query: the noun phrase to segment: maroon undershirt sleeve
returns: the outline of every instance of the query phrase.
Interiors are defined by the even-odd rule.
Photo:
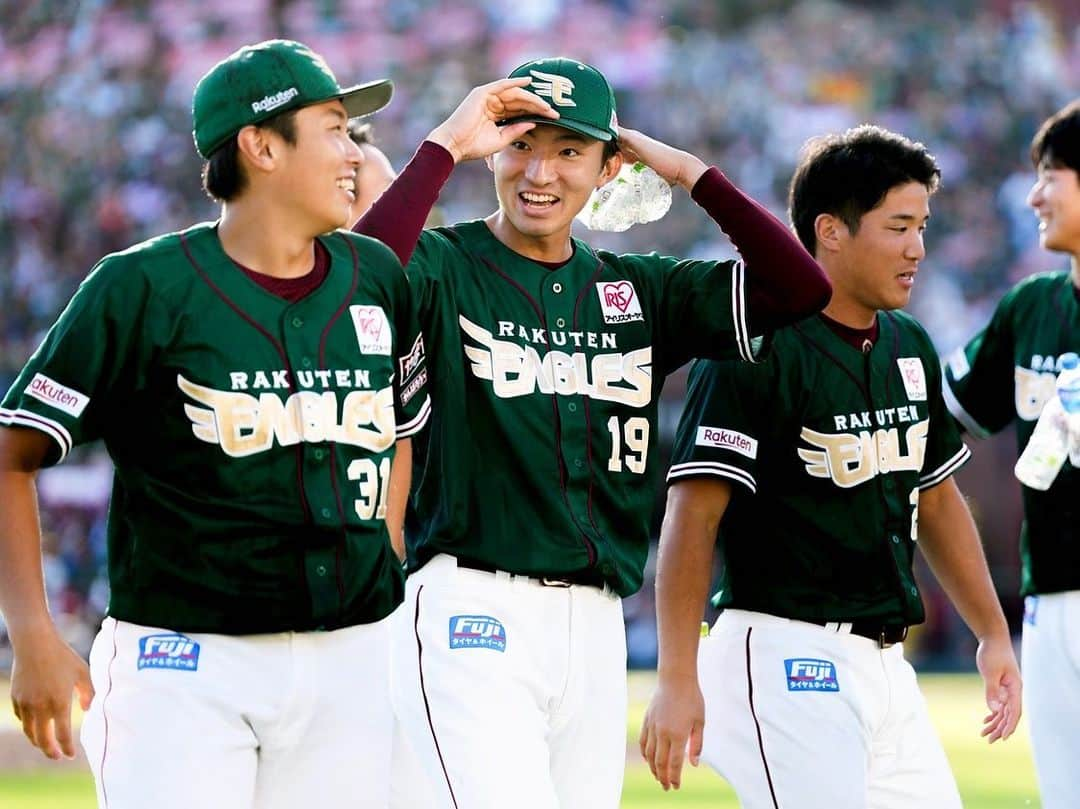
[[[764,208],[738,190],[715,166],[704,173],[692,189],[692,197],[723,229],[743,257],[747,270],[747,303],[752,329],[756,333],[797,321],[824,307],[831,293],[831,285],[820,267],[785,226]],[[354,227],[354,231],[380,240],[393,250],[403,265],[408,263],[427,217],[454,166],[452,156],[441,146],[425,140],[398,177]]]
[[[353,231],[380,240],[394,251],[403,266],[408,264],[426,220],[454,166],[453,158],[445,148],[429,141],[424,141],[400,174],[353,227]]]
[[[798,321],[821,309],[827,304],[831,294],[831,285],[823,270],[786,226],[763,207],[736,188],[718,168],[711,167],[698,179],[691,192],[692,199],[705,210],[729,237],[742,257],[746,268],[747,308],[752,333],[756,334]]]

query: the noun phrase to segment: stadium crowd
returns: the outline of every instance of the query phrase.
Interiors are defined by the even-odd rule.
[[[621,122],[702,155],[723,169],[737,184],[783,217],[786,187],[800,144],[809,136],[871,120],[927,143],[945,173],[927,236],[928,254],[912,302],[942,352],[953,349],[985,322],[1003,290],[1032,271],[1060,267],[1061,260],[1039,250],[1034,218],[1024,202],[1033,177],[1026,147],[1039,121],[1080,93],[1080,12],[1069,2],[977,2],[843,3],[828,1],[706,3],[689,0],[537,0],[516,4],[434,0],[248,0],[212,5],[194,0],[44,1],[0,10],[0,262],[0,386],[6,387],[96,259],[148,236],[216,216],[214,204],[201,191],[188,107],[192,85],[207,68],[242,43],[275,36],[297,38],[324,54],[344,84],[389,75],[397,85],[394,102],[374,120],[377,143],[398,167],[468,88],[501,75],[530,57],[563,52],[601,67],[616,88]],[[50,603],[78,649],[87,649],[107,600],[102,571],[109,474],[102,452],[90,449],[41,477]],[[682,215],[693,203],[678,194],[672,212],[659,223],[591,238],[596,246],[704,257],[732,254],[705,217]],[[449,222],[485,215],[493,206],[490,180],[481,165],[459,169],[439,201]],[[987,503],[982,527],[1008,613],[1016,619],[1015,533],[1020,511],[1015,507],[1003,524],[989,519]],[[923,633],[922,652],[942,665],[969,657],[961,626],[928,592],[930,621]],[[632,664],[650,665],[656,657],[651,592],[647,589],[626,604]],[[993,456],[981,453],[971,483],[991,491]],[[668,396],[665,438],[669,441],[681,401],[677,383]]]

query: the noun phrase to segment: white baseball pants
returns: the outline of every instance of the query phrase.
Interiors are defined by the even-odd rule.
[[[389,697],[389,620],[334,631],[238,636],[193,633],[186,635],[106,618],[93,646],[89,660],[95,696],[82,728],[82,741],[94,774],[100,809],[247,809],[293,809],[310,806],[376,808],[388,806],[393,721]]]
[[[531,578],[459,568],[451,556],[437,556],[407,579],[405,603],[394,636],[394,703],[408,752],[416,758],[410,767],[399,761],[395,771],[426,775],[418,796],[410,798],[407,789],[395,787],[394,809],[506,809],[618,809],[626,754],[626,648],[620,598],[606,590],[588,586],[548,587]]]
[[[961,809],[957,787],[910,665],[903,657],[902,643],[881,650],[875,641],[808,623],[740,610],[725,610],[699,649],[699,674],[706,707],[703,759],[731,783],[745,809]]]
[[[1077,751],[1080,746],[1080,590],[1029,597],[1026,599],[1021,654],[1025,708],[1029,723],[1033,755],[1043,809],[1074,809],[1080,801],[1080,767],[1077,760]]]

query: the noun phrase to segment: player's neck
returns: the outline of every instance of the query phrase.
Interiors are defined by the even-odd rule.
[[[259,206],[249,204],[225,203],[218,227],[218,235],[225,253],[237,263],[256,272],[278,278],[298,278],[310,272],[314,263],[314,243],[311,235],[298,233],[286,223],[276,221],[273,210],[259,210]]]
[[[1074,286],[1078,289],[1080,289],[1080,253],[1074,253],[1071,257],[1071,278]]]
[[[852,299],[838,293],[834,286],[834,294],[822,313],[832,320],[849,328],[862,330],[872,328],[876,320],[877,310],[869,308]]]
[[[573,253],[569,227],[556,233],[542,236],[530,236],[519,231],[500,210],[488,216],[485,221],[494,236],[503,244],[513,251],[527,258],[544,263],[557,263],[567,261]]]

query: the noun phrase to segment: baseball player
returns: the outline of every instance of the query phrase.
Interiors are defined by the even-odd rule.
[[[390,101],[391,84],[384,80],[342,89],[322,58],[298,43],[276,40],[242,48],[213,67],[196,86],[193,102],[194,142],[205,163],[204,186],[222,205],[220,220],[162,236],[100,260],[8,392],[0,409],[0,601],[15,651],[11,698],[27,737],[51,759],[74,755],[69,712],[73,687],[87,709],[82,736],[102,807],[252,807],[341,806],[361,795],[364,806],[387,805],[392,715],[389,697],[389,615],[402,600],[403,577],[388,534],[400,530],[410,467],[395,463],[395,450],[424,426],[430,412],[423,344],[408,283],[396,257],[381,243],[347,232],[360,154],[345,130],[348,117],[372,113]],[[116,466],[108,530],[110,605],[87,666],[62,642],[48,614],[43,592],[34,488],[36,470],[62,461],[73,446],[102,438]]]
[[[833,297],[823,313],[776,332],[772,353],[761,365],[701,361],[691,371],[687,403],[674,447],[658,566],[659,682],[641,730],[641,750],[663,787],[678,786],[686,747],[694,764],[700,755],[731,783],[746,809],[960,807],[957,789],[902,645],[909,626],[922,622],[925,613],[911,568],[916,542],[980,644],[977,658],[991,712],[982,731],[991,741],[1011,735],[1020,714],[1020,682],[1008,632],[969,512],[951,476],[969,456],[944,408],[936,351],[920,324],[897,310],[907,303],[924,251],[923,234],[940,171],[924,147],[878,127],[865,126],[809,142],[790,186],[790,215],[800,239],[824,267],[833,284]],[[722,571],[715,602],[723,611],[699,650],[699,631],[719,524]]]
[[[617,125],[612,90],[599,70],[571,59],[555,58],[526,63],[509,75],[551,106],[503,149],[486,147],[509,116],[474,92],[433,133],[357,227],[388,242],[404,261],[420,303],[433,401],[432,439],[417,449],[417,481],[407,531],[409,577],[402,632],[395,636],[395,700],[405,735],[430,778],[435,807],[611,809],[619,803],[625,759],[626,655],[620,598],[641,586],[656,473],[657,403],[665,376],[695,355],[756,361],[765,348],[759,338],[775,326],[820,308],[829,294],[825,276],[783,225],[694,156]],[[594,190],[616,175],[623,159],[641,159],[671,183],[681,185],[732,238],[744,261],[687,261],[655,255],[615,255],[571,237],[571,223]],[[482,220],[419,232],[427,211],[456,162],[483,153],[494,176],[499,209]]]
[[[1042,247],[1071,255],[1071,271],[1041,274],[1025,279],[1004,296],[987,327],[946,360],[944,394],[950,411],[969,434],[980,439],[1015,422],[1019,451],[1027,445],[1044,405],[1053,395],[1063,353],[1080,351],[1080,104],[1077,100],[1047,120],[1032,141],[1031,155],[1038,177],[1027,199],[1040,221],[1039,231]],[[1025,522],[1021,530],[1022,594],[1026,599],[1021,653],[1036,774],[1045,809],[1074,807],[1080,794],[1080,775],[1073,754],[1080,742],[1080,672],[1080,545],[1077,541],[1080,471],[1067,461],[1047,492],[1022,486]]]
[[[349,121],[348,130],[350,138],[359,146],[363,159],[356,178],[356,198],[353,208],[354,221],[367,212],[376,199],[395,179],[396,173],[388,158],[374,142],[371,124],[363,119],[354,119]]]

